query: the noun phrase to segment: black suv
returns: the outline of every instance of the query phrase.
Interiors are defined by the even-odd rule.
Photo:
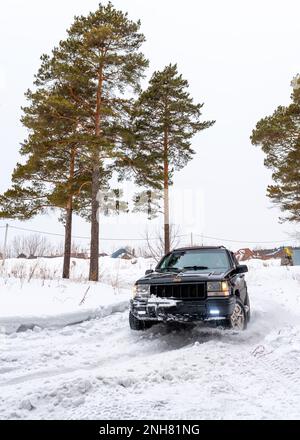
[[[244,274],[249,271],[246,265],[240,265],[232,252],[222,247],[193,247],[176,249],[169,253],[160,261],[155,270],[148,270],[143,278],[139,279],[134,286],[134,296],[130,304],[129,324],[132,330],[144,330],[159,322],[166,322],[175,321],[180,322],[213,321],[217,324],[229,328],[233,328],[241,330],[245,329],[250,319],[250,303]]]

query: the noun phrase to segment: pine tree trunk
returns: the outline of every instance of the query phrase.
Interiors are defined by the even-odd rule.
[[[68,199],[66,211],[65,226],[65,239],[64,250],[63,273],[63,279],[69,279],[70,277],[71,249],[72,243],[72,228],[73,206],[73,184],[75,168],[75,160],[76,148],[72,146],[71,151],[70,166],[69,189]]]
[[[92,187],[92,198],[91,203],[92,207],[91,220],[91,234],[90,257],[90,262],[89,281],[99,281],[99,216],[98,218],[99,203],[98,199],[100,175],[100,159],[99,154],[96,150],[93,155]],[[103,76],[103,66],[101,65],[99,69],[96,104],[95,125],[95,132],[96,136],[101,136],[101,110],[102,98]]]
[[[64,252],[63,273],[63,278],[65,279],[69,279],[70,277],[70,269],[71,257],[72,235],[72,217],[73,213],[72,202],[72,195],[69,200],[67,210],[66,208],[65,230],[65,239]]]
[[[169,171],[168,148],[168,132],[165,128],[164,135],[164,240],[165,254],[170,252],[170,223],[169,202]]]
[[[93,169],[92,176],[92,203],[91,226],[91,236],[90,259],[90,264],[89,281],[99,281],[99,223],[98,214],[99,204],[98,199],[99,185],[99,181],[100,175],[99,168],[96,164]]]

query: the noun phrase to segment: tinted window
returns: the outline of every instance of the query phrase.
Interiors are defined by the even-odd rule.
[[[159,269],[165,270],[170,269],[176,269],[180,270],[189,269],[202,271],[209,270],[213,270],[224,271],[230,269],[230,263],[227,252],[223,249],[209,250],[204,250],[191,250],[174,252],[167,256],[165,258],[160,265]]]

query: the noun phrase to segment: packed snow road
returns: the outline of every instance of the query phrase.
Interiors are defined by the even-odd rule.
[[[232,419],[263,419],[300,418],[300,272],[298,268],[260,267],[251,270],[248,276],[248,282],[252,303],[252,320],[246,332],[222,331],[201,326],[185,329],[159,325],[143,333],[134,333],[128,328],[128,312],[117,312],[102,318],[59,329],[34,329],[26,332],[0,336],[0,419],[124,419],[129,418],[152,419]]]

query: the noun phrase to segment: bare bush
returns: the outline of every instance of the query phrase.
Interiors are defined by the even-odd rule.
[[[7,245],[6,248],[5,252],[5,256],[6,260],[8,258],[12,258],[13,256],[13,250],[11,245]],[[4,250],[2,245],[0,248],[0,260],[3,259],[4,254]]]
[[[22,254],[26,255],[28,257],[40,257],[48,255],[48,256],[52,254],[52,246],[45,237],[37,234],[26,236],[16,236],[13,240],[11,246],[13,255],[18,256]]]
[[[164,237],[163,231],[160,230],[155,233],[154,237],[150,237],[148,230],[145,232],[146,248],[143,254],[147,257],[151,257],[158,262],[163,256],[165,254]],[[180,236],[179,238],[180,230],[180,226],[170,225],[170,245],[171,249],[177,247],[180,242]]]
[[[80,244],[74,241],[72,243],[71,250],[71,254],[73,257],[82,258],[87,258],[87,255],[86,248],[85,248]]]
[[[118,293],[119,293],[121,286],[123,285],[122,280],[120,274],[120,261],[119,259],[117,266],[114,271],[110,274],[108,283],[112,286],[115,294]]]
[[[62,241],[58,243],[57,244],[52,246],[51,258],[52,257],[62,257],[64,254],[64,242]]]
[[[23,263],[18,263],[20,264],[16,264],[11,268],[9,276],[12,277],[20,279],[22,282],[25,278],[27,273],[27,269],[25,264]]]
[[[29,271],[28,282],[30,282],[33,277],[38,266],[38,263],[37,263],[32,267],[31,267]]]

